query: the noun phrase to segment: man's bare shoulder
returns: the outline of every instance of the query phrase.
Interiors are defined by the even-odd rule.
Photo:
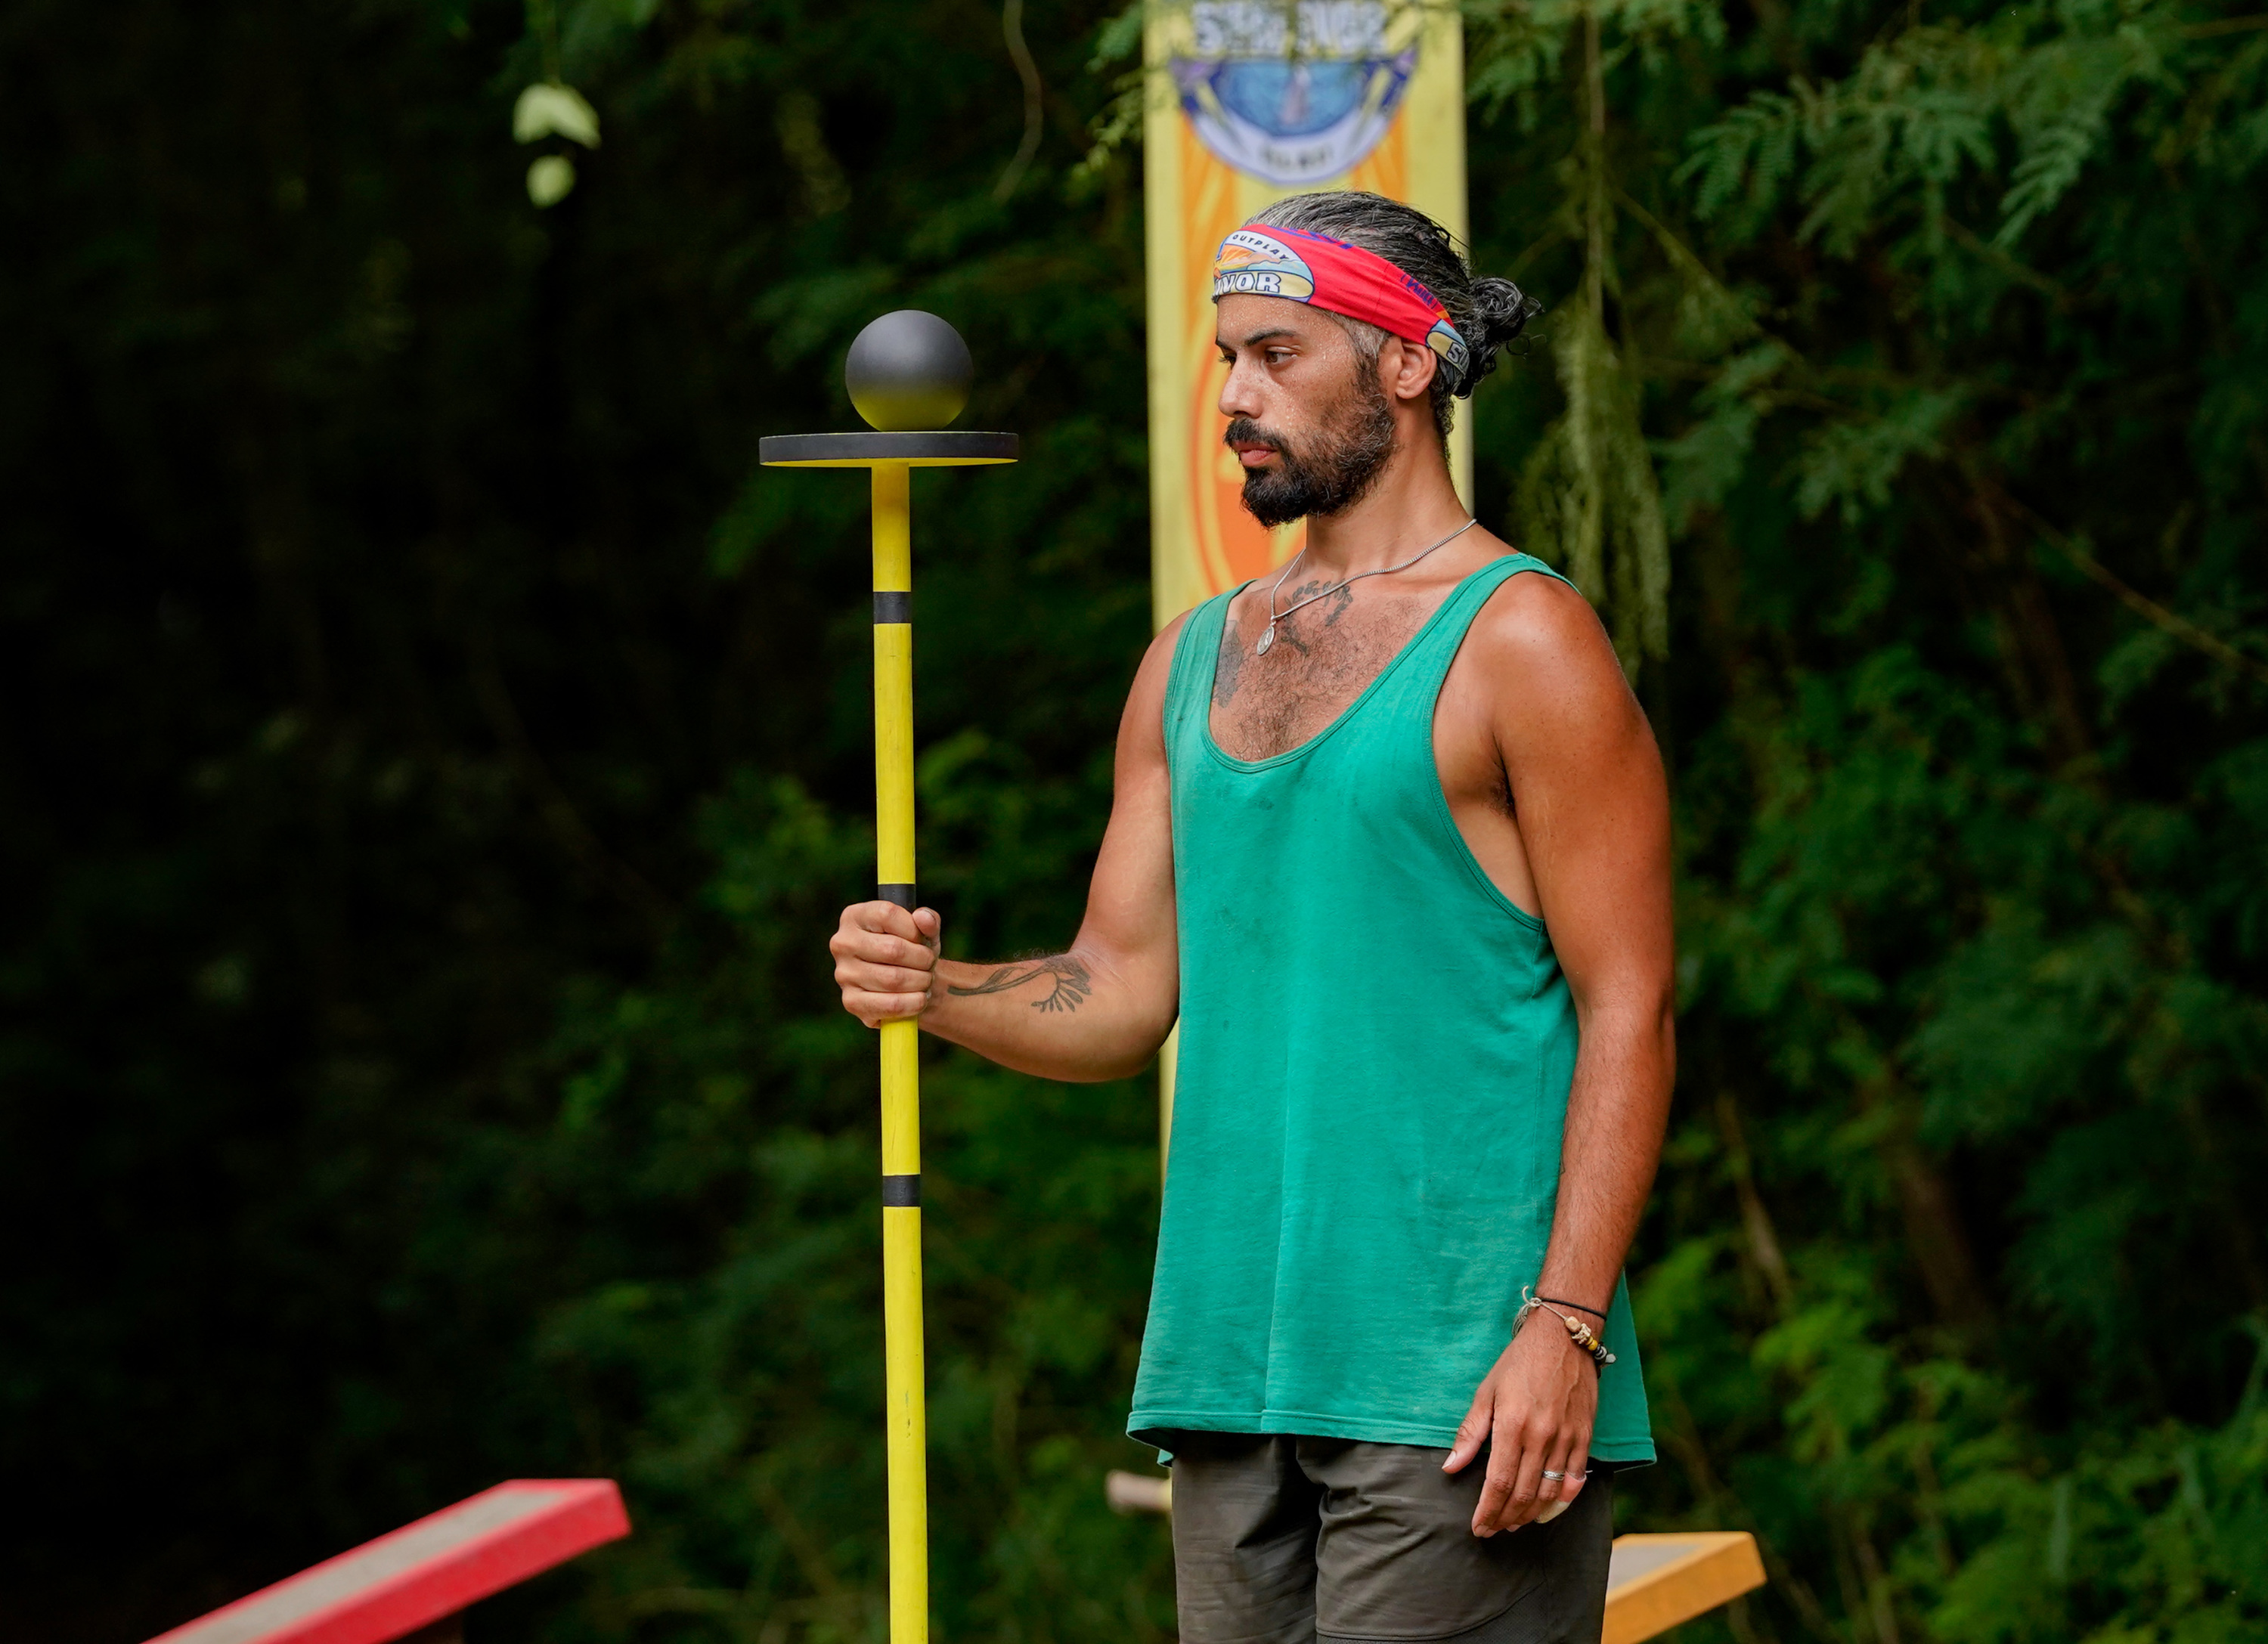
[[[1147,647],[1130,686],[1122,723],[1122,749],[1154,751],[1162,758],[1163,744],[1162,709],[1178,640],[1192,613],[1185,613],[1172,620],[1154,636]]]
[[[1194,613],[1187,611],[1174,619],[1157,633],[1146,648],[1138,670],[1132,690],[1136,696],[1148,692],[1162,695],[1182,633]]]
[[[1169,663],[1180,635],[1195,613],[1193,608],[1172,619],[1153,638],[1145,653],[1145,666],[1153,659],[1163,659]]]
[[[1492,592],[1473,623],[1465,643],[1495,672],[1499,667],[1524,674],[1536,670],[1567,683],[1621,684],[1621,671],[1606,633],[1588,601],[1571,585],[1555,576],[1530,572],[1511,576]]]
[[[1499,753],[1520,781],[1567,779],[1596,787],[1610,769],[1659,768],[1649,726],[1601,621],[1581,593],[1557,577],[1521,573],[1495,590],[1469,632],[1464,657],[1475,665],[1469,678],[1482,694],[1475,704],[1489,719]]]

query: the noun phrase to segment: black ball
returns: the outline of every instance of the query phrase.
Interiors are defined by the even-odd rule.
[[[884,314],[865,327],[852,343],[844,363],[844,382],[856,409],[873,428],[881,431],[935,430],[949,425],[967,405],[974,366],[968,349],[958,332],[946,320],[923,311],[903,310]]]

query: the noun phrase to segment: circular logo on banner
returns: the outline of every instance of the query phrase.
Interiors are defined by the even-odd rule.
[[[1182,108],[1199,140],[1223,162],[1281,187],[1305,187],[1343,173],[1364,159],[1389,128],[1418,60],[1415,45],[1393,54],[1387,50],[1384,0],[1302,0],[1293,8],[1261,0],[1199,0],[1191,9],[1196,52],[1172,59],[1171,69]]]

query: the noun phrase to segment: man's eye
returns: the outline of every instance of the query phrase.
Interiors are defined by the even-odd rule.
[[[1266,359],[1270,365],[1285,363],[1294,356],[1290,349],[1270,349],[1266,351]]]

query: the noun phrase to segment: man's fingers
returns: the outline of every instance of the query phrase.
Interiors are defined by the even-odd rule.
[[[931,948],[897,937],[867,933],[839,934],[830,941],[829,949],[839,963],[909,968],[925,974],[933,970],[937,958]]]
[[[1571,1465],[1562,1470],[1568,1475],[1559,1489],[1558,1501],[1565,1506],[1571,1506],[1586,1487],[1587,1476],[1583,1459],[1573,1459]]]
[[[830,939],[829,949],[838,959],[861,961],[871,964],[900,965],[928,970],[935,965],[935,950],[926,943],[894,934],[845,928]]]
[[[1563,1475],[1559,1479],[1541,1479],[1538,1496],[1544,1501],[1572,1501],[1582,1488],[1587,1460],[1590,1424],[1572,1415],[1564,1420],[1545,1448],[1543,1470]]]
[[[1500,1519],[1507,1505],[1513,1486],[1515,1475],[1512,1470],[1499,1462],[1493,1449],[1487,1473],[1472,1523],[1474,1535],[1485,1538],[1491,1536],[1500,1528]]]
[[[934,959],[928,950],[897,938],[867,936],[852,938],[838,936],[830,944],[830,950],[836,961],[838,973],[861,968],[877,971],[901,969],[926,977],[933,970]]]
[[[920,993],[877,993],[845,987],[842,993],[844,1009],[872,1028],[882,1022],[918,1016],[927,1006],[927,995]]]
[[[1595,1418],[1596,1383],[1587,1377],[1580,1379],[1563,1416],[1547,1466],[1567,1475],[1557,1494],[1562,1503],[1572,1503],[1581,1492],[1590,1463],[1589,1448]]]
[[[1577,1498],[1584,1487],[1587,1461],[1587,1435],[1570,1430],[1562,1433],[1551,1447],[1543,1469],[1563,1474],[1562,1479],[1542,1479],[1536,1522],[1545,1522],[1547,1514],[1554,1518]]]
[[[930,971],[884,965],[844,963],[836,965],[836,980],[843,989],[877,994],[927,995],[933,977]]]
[[[845,929],[855,928],[878,933],[894,935],[910,940],[918,939],[919,933],[910,911],[889,902],[875,900],[850,906],[844,910],[843,923]]]
[[[929,914],[932,928],[927,934],[921,929],[917,912],[908,910],[894,903],[876,900],[851,905],[843,910],[841,923],[843,931],[857,929],[897,936],[910,942],[924,942],[925,936],[934,936],[937,917],[934,910],[917,910]]]
[[[1539,1513],[1561,1499],[1568,1481],[1559,1457],[1546,1454],[1542,1459],[1536,1490],[1536,1509]],[[1562,1476],[1555,1479],[1554,1472]]]
[[[1520,1488],[1524,1467],[1529,1475],[1528,1486],[1532,1498],[1535,1468],[1525,1466],[1523,1435],[1527,1422],[1523,1415],[1498,1405],[1491,1439],[1487,1479],[1474,1520],[1475,1533],[1486,1538],[1504,1528],[1514,1527],[1525,1516],[1521,1511]]]
[[[941,921],[934,909],[910,910],[877,899],[844,907],[837,928],[828,944],[844,1009],[871,1028],[886,1022],[917,1017],[924,1012],[934,981]]]
[[[1484,1382],[1480,1394],[1458,1428],[1450,1451],[1443,1464],[1443,1472],[1456,1472],[1467,1466],[1479,1452],[1491,1430],[1491,1402],[1488,1398],[1488,1384]]]
[[[1507,1469],[1513,1479],[1507,1501],[1498,1516],[1500,1526],[1512,1530],[1531,1521],[1542,1504],[1539,1495],[1545,1457],[1557,1434],[1538,1417],[1533,1417],[1510,1433],[1500,1433],[1497,1446],[1510,1452],[1513,1458]]]

